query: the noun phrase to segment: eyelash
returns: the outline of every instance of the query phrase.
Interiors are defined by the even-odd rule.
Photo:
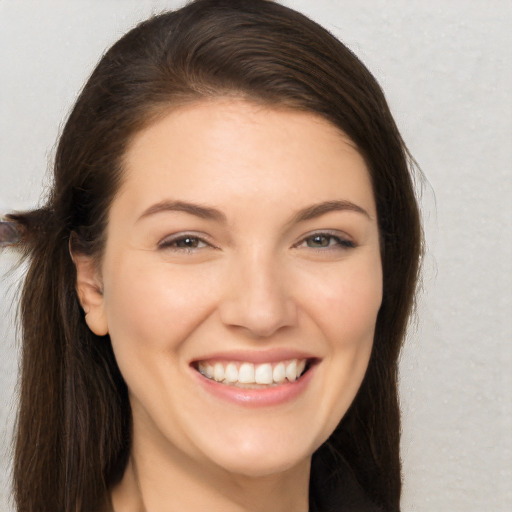
[[[192,252],[203,249],[205,247],[209,247],[215,248],[214,246],[206,241],[201,237],[197,235],[191,234],[181,234],[176,236],[162,240],[158,245],[158,249],[168,249],[176,251]],[[190,247],[184,246],[177,246],[181,242],[187,243],[185,242],[190,241],[197,244],[202,244],[204,247],[200,247],[194,246]]]
[[[318,232],[309,235],[293,246],[295,248],[299,248],[304,244],[306,244],[305,248],[309,248],[317,251],[353,249],[357,245],[352,241],[329,232]],[[192,234],[181,234],[174,237],[165,239],[158,244],[158,249],[168,249],[176,251],[193,252],[208,247],[215,248],[212,244],[206,241],[202,237]],[[316,238],[319,239],[327,240],[328,245],[315,247],[306,245]],[[191,242],[193,246],[180,246],[177,244]]]
[[[327,239],[329,245],[316,247],[306,246],[308,248],[319,251],[334,250],[341,250],[352,249],[356,247],[356,244],[352,241],[346,238],[340,236],[329,232],[317,232],[304,237],[299,243],[294,246],[296,248],[300,248],[304,244],[316,238]],[[332,243],[334,240],[334,244]]]

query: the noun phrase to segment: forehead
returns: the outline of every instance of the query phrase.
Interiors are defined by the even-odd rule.
[[[333,124],[318,115],[289,109],[268,107],[241,100],[218,99],[190,104],[171,111],[139,132],[133,139],[124,157],[124,177],[119,196],[128,195],[134,207],[150,201],[165,200],[168,194],[179,195],[180,199],[211,203],[235,197],[251,196],[261,201],[324,201],[337,194],[348,195],[354,200],[362,201],[370,212],[374,209],[370,178],[364,160],[351,140]]]

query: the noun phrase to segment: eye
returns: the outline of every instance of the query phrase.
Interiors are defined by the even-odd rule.
[[[180,234],[163,239],[158,245],[158,249],[168,249],[178,251],[192,252],[193,251],[200,250],[207,247],[212,247],[210,244],[200,237],[192,234]]]
[[[315,233],[303,239],[296,247],[304,247],[321,250],[324,249],[346,249],[355,247],[355,243],[347,238],[340,235],[335,235],[331,233],[325,233]]]

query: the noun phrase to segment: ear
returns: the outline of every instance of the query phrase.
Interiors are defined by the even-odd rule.
[[[92,257],[81,254],[74,254],[70,251],[72,259],[75,265],[77,272],[77,276],[76,289],[80,303],[85,313],[85,319],[88,326],[93,333],[99,336],[103,336],[108,334],[108,324],[105,309],[102,280],[99,272],[97,263]]]

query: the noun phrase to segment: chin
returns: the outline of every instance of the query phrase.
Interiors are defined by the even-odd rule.
[[[222,465],[223,469],[234,475],[250,478],[264,478],[286,473],[298,467],[302,467],[306,460],[309,464],[309,457],[305,459],[299,459],[296,457],[287,457],[287,459],[272,457],[272,453],[264,457],[260,456],[251,458],[252,459],[241,461],[227,460]]]
[[[302,467],[309,462],[314,449],[304,450],[304,443],[291,442],[290,434],[286,440],[281,439],[268,442],[252,443],[246,442],[238,446],[229,443],[218,445],[230,448],[219,453],[217,449],[210,453],[210,458],[219,466],[230,473],[251,478],[261,478],[288,472],[298,467]]]

